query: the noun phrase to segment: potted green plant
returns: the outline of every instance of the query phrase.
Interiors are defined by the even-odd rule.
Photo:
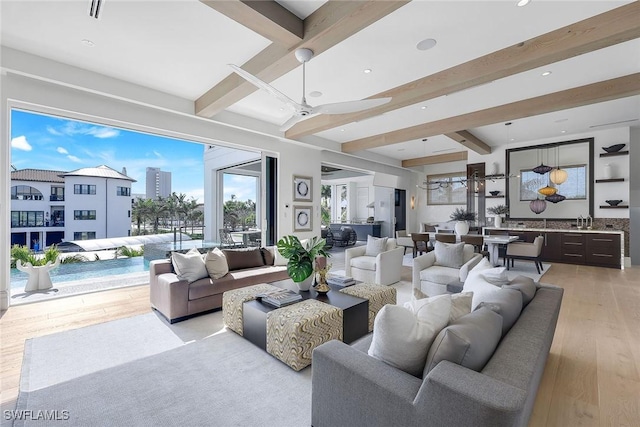
[[[54,245],[50,246],[45,252],[43,257],[38,257],[25,246],[14,245],[11,250],[11,266],[29,275],[25,288],[25,292],[45,290],[52,287],[52,283],[49,271],[59,266],[60,262],[59,252]]]
[[[288,260],[287,267],[287,272],[291,278],[298,286],[301,291],[305,291],[309,290],[313,278],[315,259],[319,256],[329,257],[330,255],[325,249],[326,241],[322,238],[314,237],[308,240],[305,245],[294,235],[289,235],[281,238],[277,243],[277,249],[281,255]]]
[[[476,217],[476,212],[471,212],[463,208],[457,208],[451,213],[450,217],[451,221],[456,221],[454,228],[456,233],[460,236],[467,234],[469,230],[469,221],[475,221]]]
[[[494,223],[495,227],[501,228],[503,215],[507,215],[509,213],[509,209],[506,205],[500,204],[501,205],[494,206],[487,208],[487,213],[491,215],[494,215]]]

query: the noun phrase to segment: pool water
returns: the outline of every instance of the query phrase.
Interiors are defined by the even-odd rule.
[[[126,258],[97,261],[91,261],[67,264],[62,264],[50,271],[51,280],[54,284],[59,283],[79,280],[92,279],[124,274],[145,272],[149,270],[149,262],[140,257]],[[12,268],[10,272],[11,289],[24,288],[27,282],[28,274]]]

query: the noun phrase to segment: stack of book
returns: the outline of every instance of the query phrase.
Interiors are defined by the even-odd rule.
[[[331,275],[327,277],[327,284],[341,287],[345,287],[353,285],[357,282],[351,277],[335,275]]]
[[[302,300],[302,296],[299,294],[290,290],[284,289],[278,289],[280,290],[267,291],[256,296],[256,298],[260,300],[264,303],[276,308],[279,308],[284,306],[289,305]]]

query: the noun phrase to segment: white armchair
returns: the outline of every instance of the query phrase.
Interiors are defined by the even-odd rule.
[[[373,283],[381,285],[389,285],[400,281],[403,255],[403,246],[396,246],[396,239],[388,239],[386,246],[386,251],[380,253],[376,256],[366,256],[366,246],[359,246],[345,250],[345,270],[346,276],[350,276],[357,280],[369,283]]]
[[[464,282],[470,270],[482,259],[482,255],[474,253],[474,246],[469,244],[465,244],[463,250],[463,259],[461,267],[457,268],[438,264],[436,255],[439,250],[432,251],[413,259],[413,287],[419,289],[425,294],[431,296],[448,293],[447,289],[447,284],[459,281]],[[437,242],[436,246],[443,243]]]

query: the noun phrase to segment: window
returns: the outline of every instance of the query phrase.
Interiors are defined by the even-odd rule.
[[[94,210],[74,210],[74,220],[95,220],[96,218],[96,211]]]
[[[561,168],[567,172],[568,176],[567,180],[563,183],[557,186],[559,193],[566,197],[567,200],[584,200],[587,196],[587,186],[586,182],[587,172],[587,165],[573,165],[571,166],[561,166]],[[534,172],[530,169],[520,171],[520,201],[535,200],[539,195],[538,190],[546,185],[555,186],[549,183],[549,179],[547,174],[541,175]]]
[[[24,185],[19,185],[11,187],[11,200],[43,200],[43,196],[41,192],[35,188],[30,186]]]
[[[332,185],[321,185],[321,196],[320,200],[321,204],[321,223],[324,225],[329,225],[331,221],[332,197]]]
[[[50,201],[64,201],[64,187],[56,187],[52,186],[51,189]]]
[[[74,187],[74,194],[86,194],[95,195],[96,193],[96,185],[79,184],[75,184]]]
[[[44,211],[11,211],[11,227],[39,227],[44,226]]]
[[[459,172],[455,173],[432,175],[427,175],[427,205],[467,205],[467,189],[464,183],[466,182],[466,172]]]
[[[339,217],[339,221],[344,222],[348,221],[347,220],[348,194],[348,188],[346,184],[336,186],[339,192],[340,196],[339,213],[338,211]]]
[[[130,188],[126,187],[117,187],[117,196],[129,196],[131,195],[130,190]]]
[[[96,237],[96,232],[74,232],[74,240],[88,240],[95,239]]]

